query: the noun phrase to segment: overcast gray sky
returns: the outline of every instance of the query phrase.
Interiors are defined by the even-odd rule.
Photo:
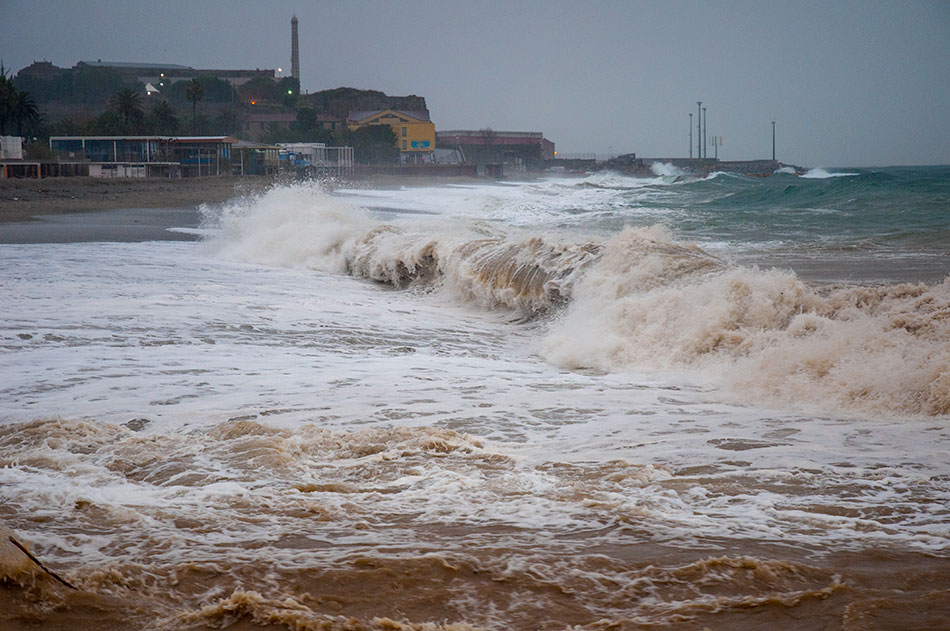
[[[871,166],[950,163],[950,1],[724,1],[720,2],[520,1],[381,1],[119,0],[47,1],[0,0],[0,59],[13,72],[44,58],[63,68],[88,59],[179,64],[202,68],[290,68],[290,18],[295,12],[299,20],[302,89],[310,91],[346,86],[425,96],[436,129],[483,128],[545,132],[560,152],[635,153],[647,157],[675,157],[688,155],[689,114],[704,100],[709,134],[723,137],[722,160],[770,157],[772,120],[776,121],[778,159],[805,166]]]

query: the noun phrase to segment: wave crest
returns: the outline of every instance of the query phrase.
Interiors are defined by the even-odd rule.
[[[633,367],[696,368],[721,382],[736,401],[788,405],[823,411],[881,412],[942,415],[950,412],[950,278],[940,285],[899,285],[866,288],[846,286],[822,290],[808,287],[791,272],[727,266],[700,251],[658,240],[655,251],[631,263],[627,233],[609,244],[606,253],[575,288],[575,300],[544,343],[544,355],[555,364],[571,368],[592,367],[613,372]]]
[[[227,207],[218,219],[221,236],[212,243],[227,256],[255,262],[308,267],[334,273],[345,273],[398,287],[443,287],[464,300],[487,307],[509,308],[533,314],[570,302],[543,343],[543,355],[555,365],[613,370],[648,367],[697,369],[716,378],[737,401],[776,404],[826,411],[888,412],[938,415],[950,413],[950,279],[940,285],[816,288],[807,286],[791,272],[731,266],[694,245],[678,243],[665,228],[627,228],[608,241],[500,234],[493,230],[408,220],[405,225],[385,224],[372,218],[368,212],[311,188],[291,186]]]
[[[239,260],[315,269],[332,273],[345,273],[402,288],[413,286],[448,286],[463,298],[491,308],[500,306],[536,313],[559,303],[570,295],[571,286],[582,269],[599,255],[601,245],[595,242],[559,243],[537,237],[484,236],[474,229],[463,235],[448,229],[438,231],[410,230],[373,220],[366,211],[306,186],[274,189],[261,196],[237,201],[209,219],[220,229],[211,245],[223,256]]]

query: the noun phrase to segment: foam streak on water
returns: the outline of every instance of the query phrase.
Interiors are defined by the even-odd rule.
[[[299,629],[448,629],[757,628],[764,623],[783,628],[936,628],[949,621],[950,471],[950,282],[812,285],[790,270],[763,270],[741,262],[760,242],[738,246],[714,233],[693,243],[677,196],[715,195],[722,176],[705,182],[601,176],[507,184],[323,193],[314,187],[287,187],[207,212],[206,241],[1,246],[0,312],[0,620],[11,629],[92,619],[103,627],[187,629],[239,624]],[[80,589],[73,594],[51,580],[8,542],[12,534]]]

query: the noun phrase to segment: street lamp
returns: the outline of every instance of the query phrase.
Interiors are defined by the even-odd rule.
[[[698,110],[697,115],[697,157],[702,159],[702,147],[701,143],[702,131],[702,101],[697,101]]]
[[[706,150],[706,134],[708,134],[708,128],[706,124],[706,107],[702,108],[703,116],[703,123],[702,121],[703,129],[702,143],[703,147],[703,158],[709,157]]]
[[[775,121],[771,121],[772,129],[772,159],[774,162],[776,158],[775,147]]]

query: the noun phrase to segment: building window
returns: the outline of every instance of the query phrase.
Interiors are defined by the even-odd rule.
[[[407,142],[406,140],[402,140],[402,150],[406,151],[405,150],[407,149]]]
[[[403,126],[405,127],[402,127],[402,136],[404,139],[407,135],[407,127]]]

